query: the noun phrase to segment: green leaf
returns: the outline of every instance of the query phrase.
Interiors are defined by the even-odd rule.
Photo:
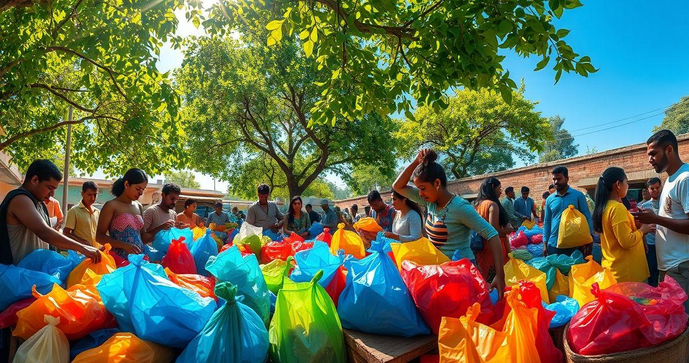
[[[316,43],[318,39],[318,28],[315,26],[314,26],[311,32],[310,36],[310,40],[314,43]]]
[[[498,29],[499,34],[503,34],[502,35],[506,34],[512,30],[513,28],[513,23],[510,21],[506,19],[503,19],[500,23]]]
[[[285,20],[273,20],[266,25],[266,29],[271,31],[274,30],[279,29],[282,25],[284,21]]]
[[[567,36],[570,32],[570,30],[564,29],[559,29],[556,33],[557,37],[561,39]]]
[[[534,70],[534,71],[538,71],[546,67],[550,60],[550,57],[546,56],[540,61],[539,61]]]
[[[307,39],[308,38],[310,34],[308,30],[303,30],[299,35],[300,39],[303,40]]]
[[[312,41],[309,40],[303,43],[303,49],[307,57],[309,57],[311,56],[313,52],[314,44]]]

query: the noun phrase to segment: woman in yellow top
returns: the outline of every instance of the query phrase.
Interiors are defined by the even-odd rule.
[[[626,174],[623,169],[616,167],[610,167],[604,171],[598,182],[595,194],[595,206],[592,218],[595,231],[600,233],[602,254],[603,253],[602,266],[609,269],[618,282],[643,282],[650,276],[645,253],[643,238],[650,230],[650,225],[643,225],[637,230],[634,219],[620,200],[625,197],[629,186]]]

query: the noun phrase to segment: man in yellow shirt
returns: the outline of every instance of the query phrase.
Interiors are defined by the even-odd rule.
[[[98,195],[98,187],[94,182],[88,181],[83,184],[81,193],[82,201],[77,205],[73,207],[68,211],[63,232],[64,235],[77,241],[83,244],[98,248],[101,246],[96,241],[96,233],[98,224],[98,220],[100,211],[93,206]]]

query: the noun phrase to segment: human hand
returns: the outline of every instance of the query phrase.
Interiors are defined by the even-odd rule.
[[[415,164],[422,164],[425,159],[426,155],[427,155],[433,150],[429,149],[421,149],[417,154],[414,161]]]
[[[128,254],[140,254],[142,253],[141,249],[137,246],[133,244],[121,242],[116,246],[112,246],[123,250]]]
[[[167,220],[169,221],[164,222],[161,227],[162,230],[168,230],[175,226],[176,224],[176,222],[172,220]]]
[[[631,212],[631,213],[637,221],[643,224],[652,224],[656,222],[657,220],[657,216],[653,210],[651,209],[643,209],[636,212]]]
[[[500,274],[496,275],[492,283],[491,284],[491,288],[495,288],[497,290],[498,294],[498,301],[502,299],[504,295],[504,291],[506,286],[504,274]]]
[[[644,235],[649,234],[652,228],[652,225],[650,224],[642,224],[639,229]]]
[[[82,247],[80,251],[79,252],[83,254],[86,258],[90,258],[93,263],[97,263],[100,262],[101,258],[101,254],[99,250],[89,245],[84,245],[80,246]]]

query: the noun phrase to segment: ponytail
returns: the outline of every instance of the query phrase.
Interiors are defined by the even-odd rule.
[[[595,192],[595,204],[592,218],[594,230],[597,232],[602,233],[603,229],[602,222],[603,213],[609,199],[613,187],[617,182],[624,181],[627,177],[623,169],[618,167],[609,167],[603,172],[602,176],[598,180]]]
[[[148,177],[144,171],[139,169],[134,168],[128,170],[123,177],[116,180],[113,184],[111,188],[111,194],[116,197],[120,196],[124,193],[125,187],[125,182],[128,182],[129,185],[136,184],[140,184],[148,181]]]

